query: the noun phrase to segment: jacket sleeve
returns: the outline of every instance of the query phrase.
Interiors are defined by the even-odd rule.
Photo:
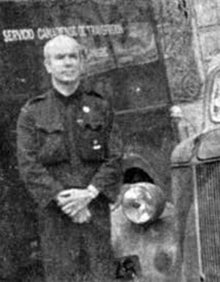
[[[17,126],[17,153],[19,172],[21,179],[25,182],[26,186],[38,204],[40,208],[44,208],[48,205],[50,201],[54,199],[57,194],[63,189],[62,184],[54,179],[49,172],[37,159],[38,144],[37,143],[37,135],[34,116],[31,111],[27,106],[22,109],[18,119]]]
[[[107,141],[108,139],[107,150],[108,152],[107,157],[103,163],[94,176],[90,184],[92,184],[99,192],[104,194],[108,198],[110,202],[115,202],[120,191],[120,187],[122,178],[122,168],[123,146],[121,136],[119,128],[114,121],[112,109],[108,109],[107,122]]]

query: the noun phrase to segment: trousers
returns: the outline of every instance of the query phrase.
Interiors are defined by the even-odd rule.
[[[43,257],[43,262],[45,277],[45,282],[110,282],[114,281],[113,253],[111,248],[110,227],[103,226],[103,228],[96,224],[95,220],[91,219],[90,223],[85,223],[81,224],[73,223],[71,219],[60,211],[58,207],[48,211],[41,222],[41,228],[40,232],[41,242],[41,246]]]

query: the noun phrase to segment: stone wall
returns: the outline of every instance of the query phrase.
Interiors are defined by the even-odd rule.
[[[193,101],[199,98],[200,94],[201,79],[200,78],[193,48],[192,47],[192,37],[191,10],[188,1],[180,0],[168,1],[170,0],[154,0],[152,2],[154,13],[154,17],[157,28],[159,43],[160,48],[162,52],[167,71],[167,76],[169,83],[172,99],[174,103]]]
[[[184,115],[196,130],[197,133],[201,130],[203,121],[203,94],[201,90],[203,81],[203,65],[201,68],[201,54],[198,45],[199,45],[196,36],[192,2],[188,0],[151,0],[152,4],[158,41],[158,45],[164,61],[169,86],[172,103],[181,107]]]
[[[201,53],[201,58],[205,74],[211,66],[212,68],[215,60],[216,62],[216,57],[218,57],[220,53],[220,4],[219,0],[193,0],[192,2],[194,14],[193,15],[195,19],[196,23],[197,30],[196,30],[198,38],[200,51]],[[219,58],[218,63],[219,65]]]

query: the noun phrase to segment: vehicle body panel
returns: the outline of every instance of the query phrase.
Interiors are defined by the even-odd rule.
[[[219,141],[220,127],[217,119],[218,115],[218,105],[217,101],[219,92],[217,85],[218,85],[220,69],[217,67],[208,74],[204,89],[205,93],[204,114],[204,127],[202,132],[186,140],[178,145],[173,152],[172,157],[172,177],[173,197],[177,216],[176,220],[177,228],[178,240],[180,247],[182,259],[182,268],[184,281],[218,281],[220,277],[218,256],[219,252],[219,185],[220,181],[219,172],[219,162],[220,158]]]

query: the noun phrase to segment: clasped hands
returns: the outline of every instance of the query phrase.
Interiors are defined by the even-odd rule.
[[[87,222],[90,220],[91,216],[90,212],[88,208],[88,204],[96,197],[98,193],[94,187],[95,190],[85,189],[72,189],[64,190],[59,193],[58,194],[56,198],[58,206],[60,206],[61,210],[72,219],[73,222],[78,223],[82,223]]]

